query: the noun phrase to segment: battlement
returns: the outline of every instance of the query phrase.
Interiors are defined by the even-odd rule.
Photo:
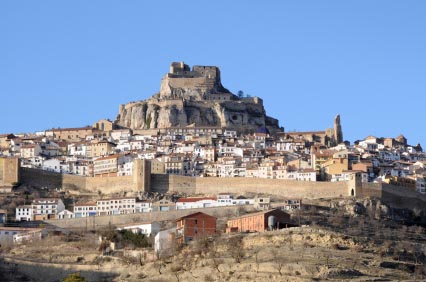
[[[184,64],[184,62],[173,62],[170,67],[170,74],[182,74],[190,71],[190,69],[188,65]]]
[[[202,77],[215,80],[216,78],[220,78],[220,72],[218,67],[214,66],[202,66],[198,65],[194,66],[191,71],[189,66],[183,62],[173,62],[170,67],[170,71],[168,74],[168,78],[200,78]]]

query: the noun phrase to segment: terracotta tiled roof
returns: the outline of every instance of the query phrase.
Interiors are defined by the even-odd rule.
[[[181,198],[176,201],[176,203],[183,203],[192,202],[196,202],[204,200],[218,200],[214,197],[196,197],[192,198]]]

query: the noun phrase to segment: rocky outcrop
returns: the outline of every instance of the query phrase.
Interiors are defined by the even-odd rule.
[[[255,97],[237,97],[222,86],[220,79],[220,72],[217,67],[195,66],[190,70],[188,66],[182,63],[173,63],[169,72],[163,78],[161,83],[160,92],[146,100],[120,105],[119,112],[115,123],[120,126],[135,129],[147,129],[177,127],[183,127],[191,125],[202,127],[221,127],[236,130],[243,133],[256,131],[260,127],[266,127],[272,132],[282,131],[277,120],[266,115],[262,99]]]

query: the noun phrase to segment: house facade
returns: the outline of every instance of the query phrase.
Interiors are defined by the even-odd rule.
[[[39,199],[34,199],[31,206],[33,210],[34,221],[35,220],[42,220],[53,219],[57,218],[57,214],[65,209],[65,206],[62,200],[57,198],[37,198]]]
[[[120,230],[129,230],[136,234],[143,234],[149,237],[150,236],[155,236],[159,231],[160,233],[160,223],[155,221],[154,222],[140,223],[140,224],[124,226],[117,229]]]
[[[216,235],[216,217],[211,216],[207,214],[201,212],[197,212],[180,218],[176,220],[176,239],[179,244],[187,243],[191,241],[207,237]]]
[[[16,221],[31,221],[33,218],[33,209],[31,205],[22,205],[15,208],[15,217]]]

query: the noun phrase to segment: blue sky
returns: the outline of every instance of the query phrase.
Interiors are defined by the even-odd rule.
[[[393,137],[403,133],[411,144],[421,143],[426,148],[424,112],[426,94],[426,1],[190,1],[26,1],[4,0],[0,3],[0,92],[1,98],[0,133],[37,131],[54,127],[75,127],[88,125],[102,118],[116,119],[119,104],[145,99],[158,92],[162,76],[167,72],[172,61],[183,61],[190,65],[215,65],[221,68],[223,85],[236,94],[239,89],[250,95],[263,98],[267,114],[278,119],[287,131],[321,130],[332,126],[334,115],[341,113],[344,139],[352,142],[370,135]]]

